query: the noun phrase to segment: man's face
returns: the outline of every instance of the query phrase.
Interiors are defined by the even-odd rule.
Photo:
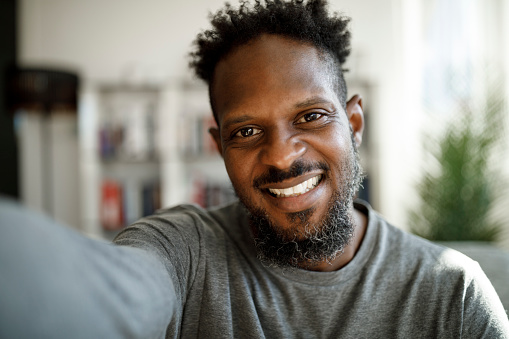
[[[360,138],[361,129],[355,123],[352,132],[349,118],[345,112],[334,89],[333,82],[336,78],[331,72],[330,62],[312,45],[273,35],[264,35],[259,38],[239,47],[218,63],[215,72],[212,93],[220,129],[213,134],[224,159],[226,168],[232,183],[240,199],[255,218],[265,219],[272,231],[284,241],[290,242],[306,240],[330,218],[331,210],[337,209],[338,201],[343,207],[343,217],[350,219],[353,207],[351,202],[355,187],[355,159],[352,142],[352,136]],[[263,227],[253,229],[256,238]]]

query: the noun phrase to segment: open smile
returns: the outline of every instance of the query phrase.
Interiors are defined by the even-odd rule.
[[[267,188],[270,194],[275,197],[280,198],[295,197],[303,194],[308,192],[312,190],[321,182],[322,176],[323,175],[319,174],[301,182],[296,185],[290,187],[282,188],[273,188],[269,187]]]

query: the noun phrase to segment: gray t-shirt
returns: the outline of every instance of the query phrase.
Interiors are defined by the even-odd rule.
[[[206,211],[190,204],[161,211],[157,214],[141,220],[121,233],[115,240],[116,244],[138,247],[155,253],[164,264],[173,283],[177,303],[175,312],[167,330],[167,337],[248,338],[503,338],[509,338],[509,323],[502,305],[491,284],[476,262],[461,254],[406,233],[390,225],[366,204],[356,204],[356,208],[368,215],[369,223],[362,243],[353,260],[337,272],[317,272],[264,267],[257,258],[245,211],[238,202],[227,206]]]

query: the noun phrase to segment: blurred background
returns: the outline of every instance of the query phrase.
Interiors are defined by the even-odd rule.
[[[221,161],[206,130],[213,124],[205,85],[194,79],[187,65],[192,42],[197,34],[208,27],[208,14],[223,6],[223,0],[88,0],[5,0],[0,3],[2,42],[1,69],[0,191],[88,235],[107,238],[126,225],[158,208],[182,202],[193,202],[206,206],[221,204],[235,198]],[[419,185],[427,174],[436,177],[440,175],[439,139],[453,126],[462,127],[459,122],[485,116],[489,93],[495,93],[500,113],[494,125],[501,127],[493,152],[482,156],[489,168],[484,174],[495,181],[489,183],[503,189],[508,187],[509,161],[507,154],[507,104],[504,100],[509,97],[509,2],[502,0],[330,0],[330,8],[351,17],[352,53],[346,66],[350,96],[358,92],[363,98],[367,124],[361,155],[367,178],[360,196],[367,200],[393,224],[408,229],[413,220],[409,211],[419,211],[426,197]],[[509,199],[502,192],[490,205],[487,218],[509,219]],[[509,223],[503,221],[495,241],[499,247],[509,248]],[[459,187],[451,203],[477,196],[476,191]],[[55,88],[64,88],[70,93],[63,97],[54,96]]]

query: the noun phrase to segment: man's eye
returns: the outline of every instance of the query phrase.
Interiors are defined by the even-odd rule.
[[[319,119],[321,116],[321,114],[317,113],[308,113],[301,117],[297,122],[297,123],[301,123],[310,122]]]
[[[251,127],[246,127],[248,128],[243,128],[238,131],[235,135],[236,136],[245,138],[248,137],[255,135],[261,132],[259,129]]]

